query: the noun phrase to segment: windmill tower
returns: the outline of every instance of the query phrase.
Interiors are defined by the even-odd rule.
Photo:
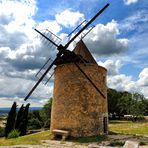
[[[91,23],[110,5],[106,4],[93,18],[84,25],[80,24],[77,28],[82,25],[82,27],[69,41],[65,46],[57,44],[57,39],[55,42],[53,39],[58,37],[51,32],[45,33],[40,32],[39,30],[35,29],[40,35],[48,41],[55,47],[57,48],[58,52],[55,58],[52,62],[44,72],[25,98],[27,100],[40,83],[50,71],[55,64],[54,74],[55,78],[54,83],[54,96],[52,108],[51,126],[51,130],[58,129],[63,130],[67,130],[71,132],[71,136],[75,137],[90,136],[108,132],[107,127],[107,98],[106,75],[107,72],[105,68],[98,66],[91,54],[82,40],[80,40],[74,50],[72,51],[67,50],[70,44],[80,35],[81,35],[84,30],[88,28]],[[37,74],[37,76],[46,64],[47,66],[49,60],[48,60]],[[50,35],[50,37],[47,36]]]
[[[77,44],[77,45],[73,51],[77,54],[79,54],[89,62],[87,63],[80,63],[79,65],[83,71],[87,74],[104,95],[104,97],[97,92],[95,88],[91,86],[91,84],[85,77],[77,67],[72,63],[59,64],[55,69],[55,78],[54,87],[53,100],[51,122],[51,130],[58,129],[70,131],[70,135],[73,137],[91,136],[100,134],[107,133],[107,94],[106,77],[106,73],[107,73],[106,69],[98,65],[87,48],[82,40]]]

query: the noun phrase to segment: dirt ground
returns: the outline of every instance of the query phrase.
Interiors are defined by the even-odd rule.
[[[143,144],[147,144],[147,145],[140,146],[140,148],[148,148],[148,141],[148,137],[137,136],[129,135],[122,135],[118,134],[116,135],[108,135],[108,137],[105,141],[99,142],[83,143],[72,142],[68,141],[48,140],[43,140],[41,145],[25,145],[9,146],[1,146],[0,148],[88,148],[90,144],[91,145],[94,144],[98,146],[108,146],[112,143],[116,143],[117,144],[117,143],[121,144],[121,143],[125,144],[123,143],[128,140],[129,141],[136,141],[142,144],[143,142]],[[122,146],[120,145],[115,145],[117,146],[113,146],[116,147],[121,148]]]

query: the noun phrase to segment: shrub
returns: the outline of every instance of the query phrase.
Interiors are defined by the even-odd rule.
[[[8,139],[12,138],[16,138],[19,137],[20,133],[18,130],[15,129],[11,131],[8,135]]]
[[[38,118],[33,118],[29,120],[28,128],[29,130],[38,129],[42,128],[42,125],[41,120],[40,122]]]

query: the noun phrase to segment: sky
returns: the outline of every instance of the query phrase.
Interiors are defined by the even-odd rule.
[[[35,28],[43,32],[47,29],[56,35],[61,39],[61,44],[65,44],[68,39],[68,34],[84,20],[90,20],[106,3],[110,3],[109,7],[93,22],[94,28],[83,40],[99,65],[103,66],[108,70],[107,81],[108,87],[121,91],[138,92],[148,98],[148,0],[66,0],[0,0],[0,103],[0,107],[10,107],[15,100],[19,106],[24,103],[31,103],[31,106],[43,106],[52,95],[53,89],[53,79],[45,86],[42,82],[28,100],[27,102],[23,101],[29,91],[38,79],[35,76],[38,71],[49,57],[53,60],[57,52],[56,48],[50,46],[50,44],[36,33]],[[76,41],[69,46],[70,51],[75,47]]]

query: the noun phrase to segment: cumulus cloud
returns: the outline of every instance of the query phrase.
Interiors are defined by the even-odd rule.
[[[110,74],[107,78],[108,87],[111,88],[121,91],[128,91],[133,93],[137,92],[144,95],[147,99],[148,98],[148,94],[146,90],[148,89],[148,86],[142,86],[143,84],[142,85],[143,81],[142,82],[141,78],[136,81],[133,80],[132,76],[128,76],[124,74],[119,74],[117,75],[113,75],[112,77]],[[139,75],[140,77],[140,74]]]
[[[0,81],[0,99],[5,100],[8,104],[5,106],[11,106],[13,101],[15,100],[18,102],[22,103],[24,98],[35,83],[36,78],[34,77],[37,72],[50,55],[52,58],[55,51],[49,50],[49,47],[45,44],[38,38],[33,38],[37,35],[33,29],[32,29],[36,24],[33,17],[36,13],[37,9],[35,0],[23,0],[17,1],[19,0],[12,1],[6,0],[2,0],[0,3],[0,70],[1,74]],[[52,86],[45,86],[40,84],[36,91],[31,97],[33,99],[28,101],[38,106],[40,101],[43,99],[49,99],[52,94]],[[60,29],[55,21],[50,21],[48,22],[43,22],[43,24],[49,27],[53,26],[57,28],[57,31],[54,29],[57,33]],[[40,22],[39,25],[44,26]]]
[[[85,39],[84,39],[87,46],[93,53],[98,55],[102,54],[105,55],[118,54],[127,51],[128,47],[129,40],[125,38],[118,38],[119,33],[118,25],[116,21],[112,20],[112,21],[106,24],[107,25],[100,24],[96,25],[96,27],[87,35]]]
[[[57,15],[55,17],[57,22],[62,25],[66,27],[74,27],[79,23],[84,20],[84,14],[83,14],[78,11],[75,12],[68,9],[59,14],[55,14]]]
[[[22,102],[24,98],[27,94],[31,88],[35,83],[35,81],[29,80],[27,78],[27,80],[23,78],[13,78],[5,76],[4,78],[3,75],[0,79],[0,83],[4,85],[0,85],[0,95],[1,99],[3,97],[10,99],[13,98],[17,98],[21,99],[22,97]],[[40,84],[39,87],[38,87],[30,98],[34,100],[37,99],[39,101],[43,99],[49,99],[52,95],[52,86],[46,86],[42,84]]]
[[[148,97],[148,91],[147,93],[148,85],[148,77],[147,72],[148,74],[148,68],[144,68],[139,74],[139,79],[137,80],[133,80],[133,77],[129,75],[121,74],[119,72],[123,65],[125,65],[118,60],[107,60],[104,62],[100,62],[99,60],[98,64],[105,67],[108,71],[107,82],[108,87],[111,88],[115,89],[119,91],[127,91],[135,93],[136,92],[143,94],[147,99]]]
[[[139,83],[139,85],[144,87],[147,86],[148,88],[148,68],[144,68],[139,75],[138,85]]]
[[[75,12],[70,9],[68,9],[60,13],[55,16],[55,20],[46,20],[37,24],[33,18],[37,11],[36,0],[16,0],[12,1],[8,0],[1,0],[0,3],[0,71],[1,75],[0,80],[0,98],[2,102],[6,102],[11,106],[13,101],[16,101],[20,103],[24,103],[23,100],[26,95],[37,80],[34,76],[40,68],[45,62],[49,57],[55,57],[57,50],[49,48],[49,44],[44,40],[40,40],[40,38],[34,38],[38,35],[32,28],[36,26],[40,30],[48,29],[54,33],[59,35],[63,39],[65,39],[67,35],[66,33],[62,33],[62,25],[65,27],[74,27],[84,19],[84,15],[79,12]],[[118,54],[123,52],[128,49],[128,39],[117,37],[120,35],[118,23],[115,21],[111,21],[105,25],[99,24],[91,31],[85,39],[85,42],[94,54],[107,54]],[[145,93],[147,83],[143,84],[147,79],[146,74],[147,70],[143,70],[139,76],[139,81],[133,81],[131,76],[127,76],[119,73],[119,71],[122,65],[120,60],[108,60],[104,62],[97,62],[108,69],[108,85],[121,90],[131,90],[135,87],[134,91],[138,86],[142,86],[141,92]],[[34,93],[33,93],[29,102],[35,106],[40,106],[48,100],[52,96],[52,92],[53,86],[50,82],[49,85],[45,86],[41,84],[39,86]]]
[[[102,61],[97,62],[98,64],[99,65],[100,65],[106,68],[108,72],[108,75],[115,75],[119,74],[119,70],[122,65],[120,60],[115,61],[111,60],[107,60],[104,62],[100,62]]]
[[[62,30],[61,26],[55,21],[46,20],[42,22],[41,22],[37,25],[37,29],[42,30],[49,29],[52,33],[56,34]]]
[[[139,1],[137,0],[124,0],[124,2],[126,5],[130,5],[135,3]]]
[[[131,82],[132,78],[131,76],[127,76],[123,74],[118,74],[120,75],[110,76],[108,77],[107,82],[109,87],[114,88],[118,90],[122,91],[126,90],[126,86]]]

